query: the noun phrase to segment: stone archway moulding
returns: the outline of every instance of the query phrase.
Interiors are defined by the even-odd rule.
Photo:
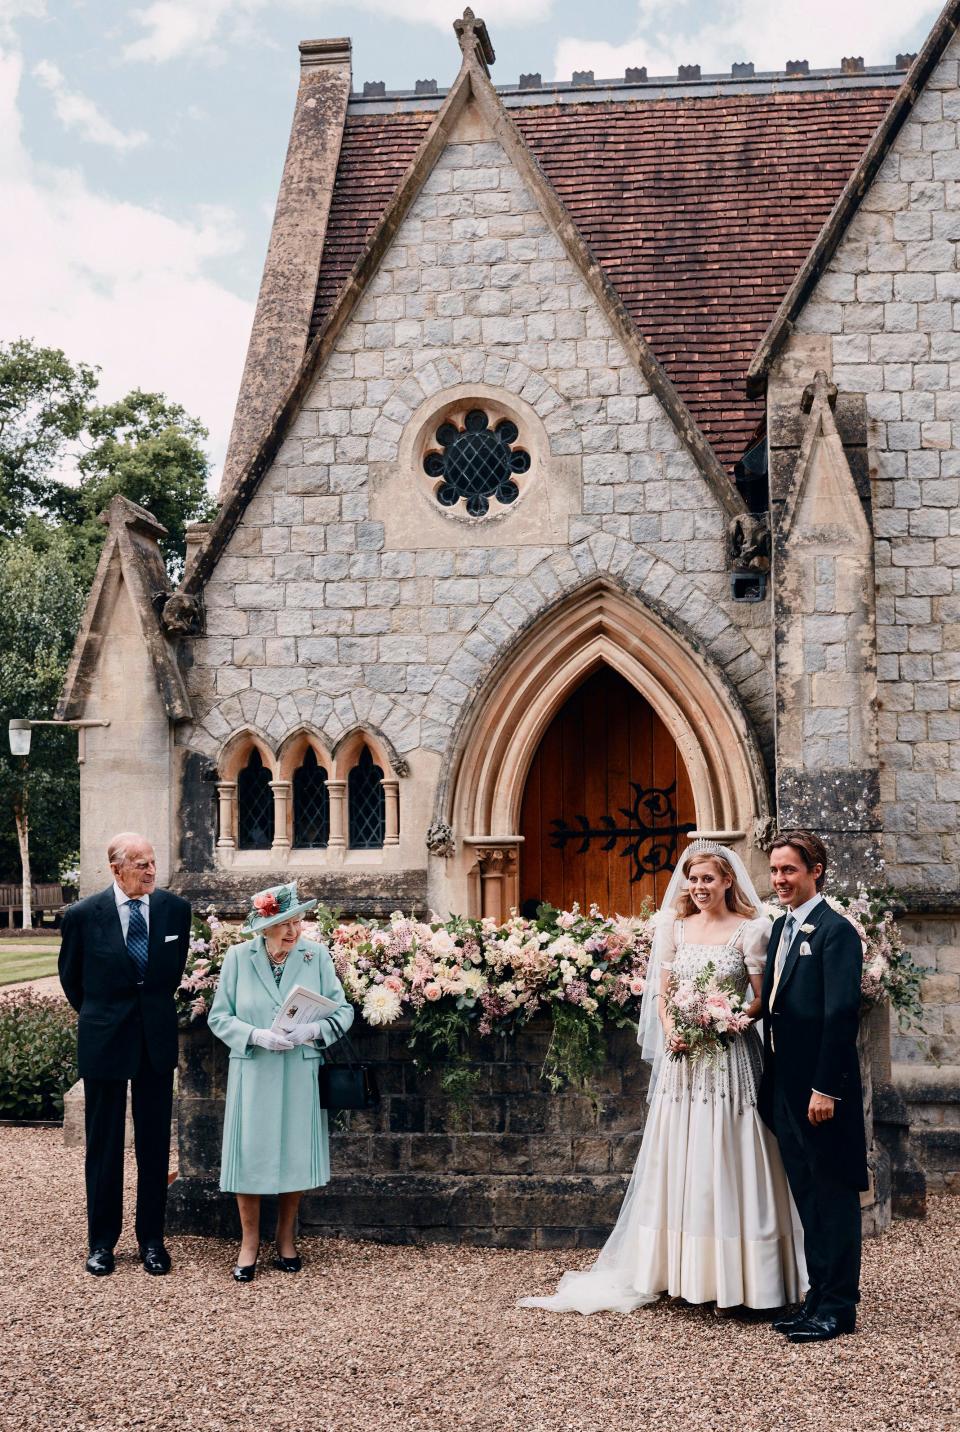
[[[486,855],[518,846],[519,815],[527,773],[544,730],[575,688],[597,667],[606,663],[639,690],[668,727],[684,760],[693,790],[699,834],[728,841],[751,840],[754,822],[770,814],[765,773],[754,733],[734,691],[712,662],[638,600],[604,582],[593,582],[559,604],[522,639],[487,682],[488,695],[475,706],[452,766],[452,778],[442,796],[437,818],[450,822],[466,860],[480,880],[479,898],[485,913],[495,914],[482,887]]]

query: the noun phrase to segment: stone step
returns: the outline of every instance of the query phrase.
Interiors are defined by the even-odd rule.
[[[911,1123],[911,1138],[918,1160],[926,1171],[928,1189],[932,1192],[960,1192],[960,1065],[948,1064],[938,1066],[925,1064],[893,1063],[892,1070],[894,1084],[907,1104]]]

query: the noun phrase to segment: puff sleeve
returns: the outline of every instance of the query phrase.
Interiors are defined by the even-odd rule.
[[[771,920],[766,915],[750,920],[743,933],[742,949],[745,966],[749,975],[762,975],[766,964],[768,947],[772,926]]]
[[[680,922],[674,910],[664,911],[661,927],[658,933],[659,937],[659,966],[661,970],[672,971],[676,950],[678,933]]]

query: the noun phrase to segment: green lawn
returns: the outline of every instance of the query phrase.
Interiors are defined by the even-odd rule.
[[[46,936],[39,933],[35,938],[0,940],[0,986],[36,979],[56,974],[60,939],[58,934]]]

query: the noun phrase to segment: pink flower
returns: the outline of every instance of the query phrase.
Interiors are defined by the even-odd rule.
[[[638,997],[643,995],[645,988],[645,980],[641,978],[634,978],[629,981],[629,989],[631,994]]]
[[[557,923],[562,929],[567,930],[571,929],[578,921],[579,917],[578,913],[568,912],[564,911],[558,916]]]
[[[390,989],[399,994],[403,993],[403,981],[395,976],[388,976],[384,981],[385,986]]]
[[[442,993],[442,989],[439,983],[434,981],[425,985],[423,992],[426,999],[432,1002],[441,998]]]
[[[254,897],[252,902],[254,907],[262,917],[268,917],[280,913],[280,908],[276,898],[272,893],[268,892]]]
[[[595,983],[599,982],[602,979],[603,973],[599,968],[593,968],[590,973],[590,979]]]

